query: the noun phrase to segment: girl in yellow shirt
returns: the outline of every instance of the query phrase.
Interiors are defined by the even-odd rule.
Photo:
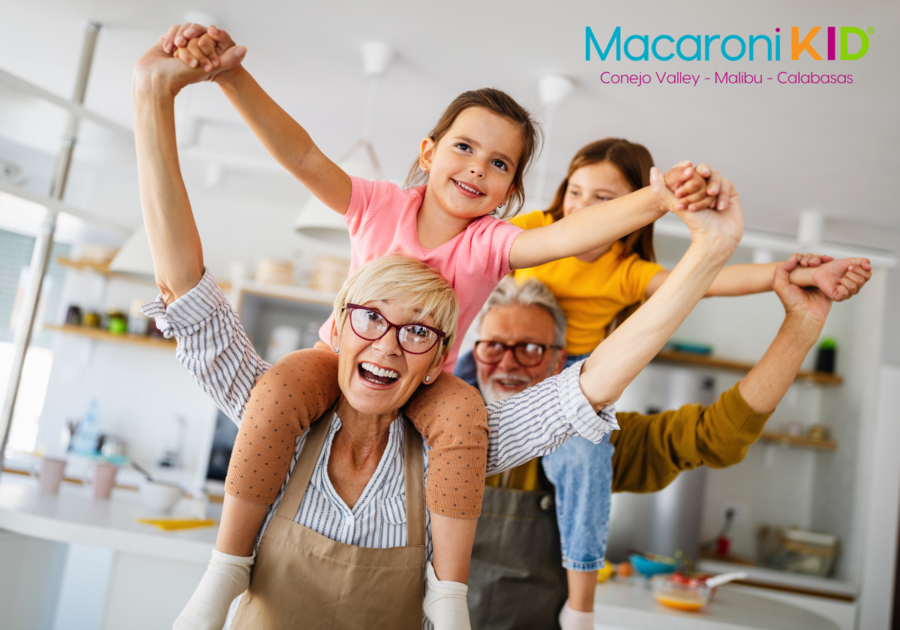
[[[656,263],[653,242],[653,223],[617,241],[582,255],[515,272],[516,279],[537,278],[550,288],[568,317],[567,351],[572,362],[591,352],[612,329],[661,286],[670,272]],[[550,207],[514,218],[510,221],[525,230],[548,225],[584,207],[623,196],[648,184],[653,158],[644,146],[623,139],[609,138],[586,145],[575,155]],[[801,286],[816,286],[832,299],[838,301],[848,298],[856,290],[852,277],[846,275],[850,267],[862,265],[863,259],[832,260],[822,256],[823,264],[817,268],[796,268],[790,281]],[[707,296],[736,296],[770,291],[777,263],[731,265],[724,268],[708,291]]]
[[[567,366],[587,356],[619,324],[660,287],[670,272],[656,263],[653,244],[653,223],[619,240],[582,255],[514,272],[518,281],[533,277],[547,284],[569,318],[566,339]],[[569,598],[560,615],[561,630],[576,630],[593,627],[593,602],[598,568],[603,567],[608,529],[613,448],[607,438],[599,446],[578,438],[567,441],[560,449],[542,459],[544,471],[556,488],[556,509],[561,538],[563,562],[568,574]],[[545,226],[587,206],[623,196],[648,185],[653,160],[646,147],[622,139],[610,138],[589,144],[576,153],[549,209],[513,218],[511,222],[526,230]],[[816,286],[835,301],[849,298],[862,283],[853,268],[868,267],[867,259],[833,260],[825,256],[812,258],[814,267],[794,269],[790,281],[801,286]],[[712,285],[707,296],[733,296],[770,291],[777,263],[726,266]],[[474,361],[471,354],[461,358],[455,373],[465,380],[474,381]]]

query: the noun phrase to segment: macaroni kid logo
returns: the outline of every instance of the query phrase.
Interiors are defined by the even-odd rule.
[[[592,28],[588,26],[585,31],[585,60],[613,61],[621,61],[623,55],[630,61],[670,61],[677,58],[683,61],[782,61],[783,52],[786,62],[788,53],[791,61],[813,60],[818,61],[828,60],[855,61],[863,58],[869,50],[869,36],[874,34],[874,28],[863,29],[852,26],[813,27],[804,34],[798,26],[791,27],[790,39],[782,37],[781,29],[776,27],[773,35],[762,34],[743,36],[735,34],[725,36],[686,34],[676,38],[665,33],[652,37],[646,34],[633,34],[623,39],[622,29],[618,25],[602,45]],[[695,74],[685,73],[653,72],[659,84],[699,85],[703,81],[710,81],[716,84],[763,84],[768,81],[776,81],[781,84],[853,84],[853,74],[829,74],[780,72],[772,76],[744,71],[740,72],[717,72],[705,77],[702,72]],[[654,82],[650,73],[620,74],[604,71],[600,77],[602,83],[642,86]]]
[[[605,46],[601,46],[591,27],[586,27],[585,46],[585,60],[592,61],[592,52],[604,62],[614,50],[616,60],[621,61],[623,51],[627,59],[634,61],[649,61],[651,57],[659,61],[669,61],[676,57],[684,61],[709,61],[721,58],[730,61],[737,61],[746,58],[753,61],[763,58],[769,61],[780,61],[782,54],[781,29],[776,27],[774,37],[763,34],[744,37],[734,34],[723,37],[719,35],[683,35],[676,40],[672,35],[661,34],[651,40],[649,35],[634,34],[622,40],[621,27],[616,27]],[[813,60],[839,60],[849,61],[861,59],[869,50],[869,35],[874,34],[874,28],[862,29],[852,26],[826,27],[827,41],[823,42],[821,36],[815,41],[823,27],[812,27],[801,40],[800,27],[793,26],[791,30],[790,47],[790,60],[797,61],[805,53]]]

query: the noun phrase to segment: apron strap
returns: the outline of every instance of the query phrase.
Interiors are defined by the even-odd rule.
[[[276,515],[292,520],[295,518],[307,489],[334,418],[336,403],[315,422],[311,426],[302,450],[276,512]]]
[[[425,546],[425,539],[424,460],[421,435],[409,419],[405,417],[405,432],[404,459],[408,546]]]

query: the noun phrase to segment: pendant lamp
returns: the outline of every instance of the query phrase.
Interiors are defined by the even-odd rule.
[[[566,99],[574,88],[576,84],[567,77],[555,74],[548,74],[540,77],[538,84],[539,99],[546,112],[544,123],[543,143],[539,160],[537,171],[536,193],[534,199],[534,207],[545,208],[544,193],[549,161],[549,152],[555,112]]]

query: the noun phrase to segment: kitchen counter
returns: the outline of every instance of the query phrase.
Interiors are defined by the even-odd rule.
[[[764,585],[774,587],[782,587],[787,591],[801,592],[813,595],[817,595],[851,602],[855,600],[858,594],[858,586],[854,583],[833,578],[827,578],[775,570],[770,568],[742,565],[716,560],[704,560],[698,562],[698,569],[706,573],[722,573],[736,571],[743,571],[748,573],[748,578],[740,583],[750,585]]]
[[[710,604],[698,613],[683,612],[658,604],[653,597],[648,582],[640,578],[626,581],[612,580],[598,585],[595,597],[596,629],[635,630],[735,630],[757,629],[776,630],[838,630],[838,626],[829,620],[811,612],[780,602],[759,597],[725,586],[719,588]]]
[[[93,499],[90,495],[90,488],[64,483],[58,496],[41,494],[34,483],[0,483],[0,528],[21,534],[53,541],[106,547],[116,551],[184,561],[207,563],[215,542],[218,527],[176,531],[164,531],[152,526],[135,522],[137,518],[160,518],[143,506],[138,492],[115,489],[111,500]],[[190,516],[191,504],[190,499],[182,499],[176,507],[172,516]],[[208,510],[211,518],[218,519],[221,507],[213,504]]]
[[[134,519],[154,516],[143,506],[138,492],[116,489],[109,500],[91,498],[89,487],[64,483],[58,495],[41,495],[34,479],[8,477],[0,484],[0,528],[31,538],[112,550],[107,584],[96,584],[98,622],[93,628],[128,628],[132,630],[169,627],[188,599],[208,562],[218,527],[168,532],[138,522]],[[655,602],[647,584],[643,580],[620,581],[614,580],[598,585],[595,598],[597,629],[636,630],[732,630],[752,628],[775,630],[836,630],[838,626],[818,615],[784,603],[761,598],[726,586],[719,589],[712,603],[700,613],[687,613],[667,608]],[[190,516],[191,500],[184,499],[176,507],[173,516]],[[211,518],[219,519],[221,506],[213,504],[207,509]],[[5,604],[0,593],[0,610]]]
[[[169,627],[183,608],[207,567],[218,529],[213,527],[168,532],[135,521],[139,518],[161,518],[144,507],[138,491],[115,489],[110,499],[93,499],[90,487],[64,482],[57,496],[40,493],[35,479],[5,474],[0,479],[0,531],[0,553],[7,567],[19,567],[5,575],[10,582],[0,592],[0,626],[7,630],[29,629],[37,627],[63,627],[81,630],[154,630]],[[193,500],[183,498],[168,517],[192,517]],[[222,506],[210,504],[206,516],[219,520]]]

